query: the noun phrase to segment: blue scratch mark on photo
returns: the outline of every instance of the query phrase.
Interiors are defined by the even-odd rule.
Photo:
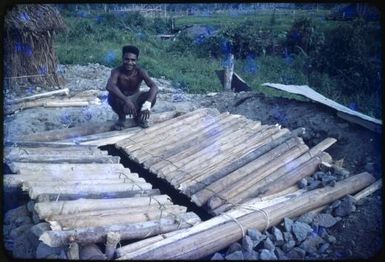
[[[255,54],[250,53],[250,54],[247,55],[246,60],[246,64],[244,66],[243,71],[246,73],[255,74],[259,69],[259,64],[257,63]]]
[[[109,65],[111,65],[116,61],[117,57],[116,53],[113,51],[111,50],[107,52],[104,57],[104,62]]]
[[[17,43],[16,42],[15,47],[16,52],[21,53],[29,57],[32,56],[33,50],[32,52],[32,48],[29,44],[21,43]]]
[[[22,12],[19,16],[20,20],[24,23],[27,23],[30,19],[29,15],[25,12]]]
[[[39,74],[44,75],[48,73],[48,69],[46,65],[44,66],[39,66],[38,71]]]

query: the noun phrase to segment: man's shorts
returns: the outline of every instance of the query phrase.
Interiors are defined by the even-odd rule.
[[[117,97],[109,91],[108,98],[108,102],[111,107],[113,111],[119,115],[127,115],[127,112],[125,112],[125,102],[121,99]],[[139,113],[143,104],[147,99],[149,95],[149,92],[138,91],[138,92],[130,96],[127,96],[134,104],[137,111]],[[156,102],[156,98],[152,103],[152,108]]]

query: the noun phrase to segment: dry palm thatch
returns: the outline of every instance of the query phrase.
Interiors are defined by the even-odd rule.
[[[26,85],[59,86],[63,83],[63,79],[56,73],[57,65],[57,59],[53,45],[53,34],[57,31],[66,29],[66,26],[57,9],[51,5],[41,4],[27,4],[23,5],[15,5],[6,13],[4,21],[5,30],[4,39],[4,60],[5,86],[12,86],[16,85],[21,87]]]

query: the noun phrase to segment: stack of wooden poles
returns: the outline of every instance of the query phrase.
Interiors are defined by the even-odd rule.
[[[196,205],[204,207],[213,214],[217,215],[253,197],[267,195],[282,191],[294,185],[302,178],[315,172],[321,162],[327,163],[332,161],[331,155],[323,151],[336,142],[335,138],[328,138],[310,149],[300,137],[304,132],[304,127],[291,131],[278,125],[263,125],[258,121],[253,121],[239,115],[234,115],[227,113],[220,113],[215,109],[203,108],[164,122],[137,133],[115,144],[116,147],[122,149],[132,159],[142,164],[160,178],[164,179],[191,199]]]
[[[9,164],[12,174],[5,174],[3,178],[6,187],[22,188],[22,190],[27,191],[34,204],[32,209],[35,224],[44,220],[50,223],[52,230],[44,233],[40,238],[46,245],[58,247],[71,243],[86,244],[106,241],[107,234],[112,233],[119,234],[119,240],[132,239],[138,239],[189,227],[201,221],[195,213],[188,212],[186,207],[173,204],[167,195],[162,195],[158,189],[153,189],[151,185],[134,173],[120,164],[120,158],[116,156],[109,156],[106,151],[102,151],[95,146],[47,144],[43,147],[14,146],[5,148],[5,159]]]

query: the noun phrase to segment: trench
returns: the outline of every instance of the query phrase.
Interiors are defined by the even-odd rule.
[[[120,162],[125,168],[129,168],[133,172],[138,173],[139,177],[144,178],[146,182],[151,183],[154,189],[159,189],[160,192],[169,196],[174,204],[187,207],[187,211],[193,212],[200,217],[201,220],[204,221],[208,220],[214,216],[210,214],[203,208],[190,201],[190,198],[185,195],[181,193],[165,180],[159,178],[154,174],[145,168],[140,164],[130,159],[126,153],[119,149],[115,148],[114,144],[100,146],[99,149],[107,151],[109,155],[116,156],[120,156]]]

